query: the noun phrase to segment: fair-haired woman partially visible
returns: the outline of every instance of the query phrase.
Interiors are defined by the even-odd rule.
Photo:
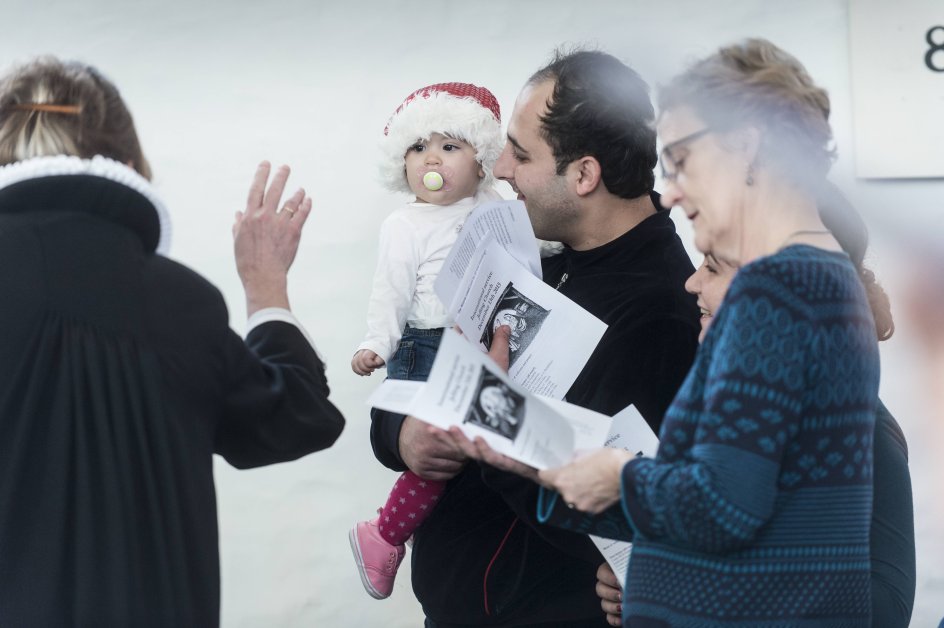
[[[288,309],[286,280],[311,203],[302,190],[280,202],[289,169],[279,169],[267,186],[271,169],[265,162],[257,171],[246,206],[234,229],[237,267],[245,289],[251,329],[245,342],[230,329],[222,294],[197,274],[167,258],[168,224],[128,110],[115,87],[91,66],[43,58],[13,69],[0,83],[0,391],[0,626],[213,626],[219,623],[219,562],[212,454],[219,453],[238,468],[294,459],[332,444],[343,428],[343,417],[330,403],[323,365]]]

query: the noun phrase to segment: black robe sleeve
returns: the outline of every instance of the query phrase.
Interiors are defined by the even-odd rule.
[[[253,329],[244,342],[231,330],[224,341],[223,354],[225,374],[224,411],[216,433],[215,451],[237,468],[247,468],[296,459],[309,453],[330,447],[339,436],[344,426],[344,418],[328,399],[329,390],[322,363],[299,329],[291,324],[283,322],[267,322]]]

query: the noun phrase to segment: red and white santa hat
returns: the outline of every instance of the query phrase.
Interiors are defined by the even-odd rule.
[[[384,130],[385,137],[382,146],[381,177],[386,186],[393,191],[410,192],[405,173],[404,157],[408,149],[419,139],[429,139],[434,132],[463,140],[476,149],[476,159],[486,173],[479,186],[490,186],[494,181],[492,169],[503,148],[499,103],[488,89],[471,84],[453,82],[436,84],[421,88],[410,94],[391,116]]]

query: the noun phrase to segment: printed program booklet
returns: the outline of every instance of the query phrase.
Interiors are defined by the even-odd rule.
[[[607,328],[606,324],[542,281],[538,248],[524,205],[519,201],[485,203],[474,210],[466,221],[434,285],[437,294],[469,342],[487,352],[495,331],[504,324],[511,328],[509,377],[530,392],[559,399],[565,395],[589,359]]]
[[[444,334],[428,380],[424,382],[388,379],[380,385],[366,402],[371,406],[393,412],[410,415],[443,429],[458,425],[470,439],[480,436],[496,451],[539,469],[560,466],[571,460],[577,451],[598,448],[604,443],[611,427],[611,417],[561,401],[535,395],[511,380],[487,354],[481,352],[454,331],[448,329]]]

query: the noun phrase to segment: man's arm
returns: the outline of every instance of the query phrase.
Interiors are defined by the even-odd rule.
[[[446,432],[411,416],[399,415],[376,409],[371,409],[372,421],[371,440],[375,455],[382,464],[396,471],[404,471],[408,469],[425,479],[443,481],[449,480],[460,472],[466,461],[465,456],[456,448]]]

